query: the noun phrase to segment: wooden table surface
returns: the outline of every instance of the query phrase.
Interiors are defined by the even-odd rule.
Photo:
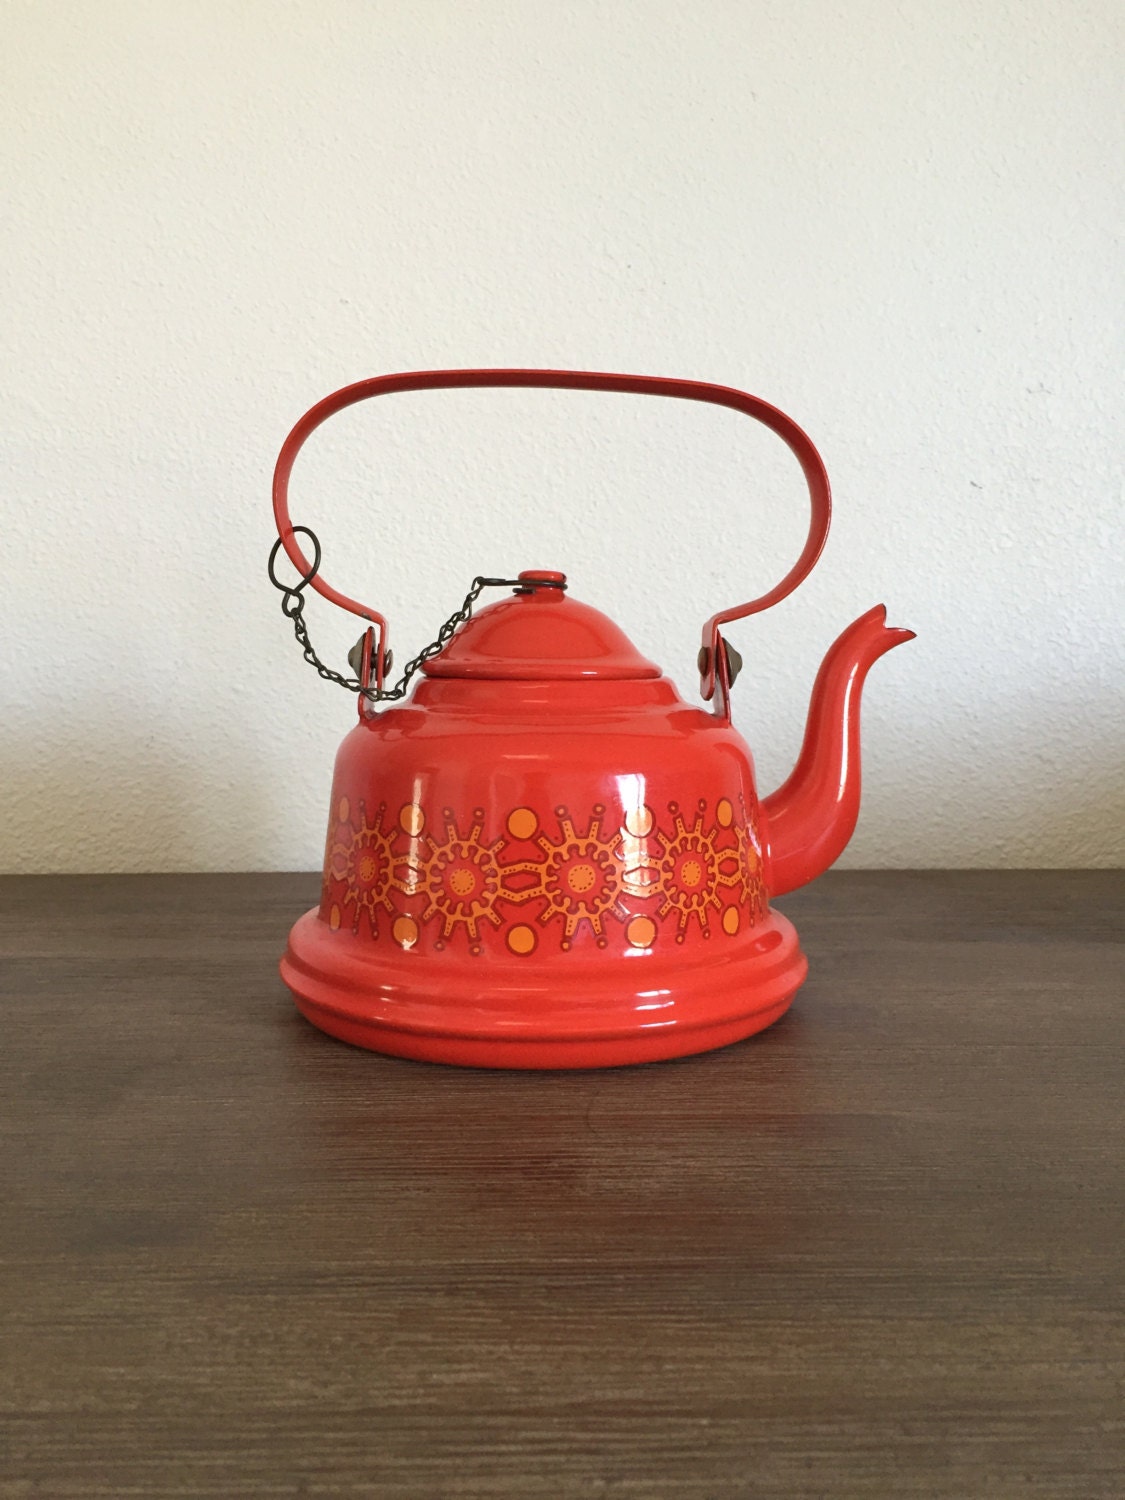
[[[274,967],[288,924],[317,894],[314,876],[10,878],[0,883],[2,1206],[0,1247],[0,1496],[7,1497],[582,1497],[1115,1497],[1125,1495],[1125,1366],[1122,1083],[1125,1036],[1125,873],[837,873],[781,903],[801,928],[812,972],[790,1015],[764,1035],[713,1055],[634,1070],[539,1075],[468,1072],[379,1058],[323,1037],[293,1011]]]

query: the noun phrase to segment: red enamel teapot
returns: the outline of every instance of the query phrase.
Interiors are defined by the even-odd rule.
[[[736,389],[688,381],[566,371],[498,369],[404,373],[359,381],[323,399],[296,424],[280,451],[274,478],[275,543],[269,570],[309,662],[358,695],[359,721],[344,740],[336,759],[320,903],[294,925],[280,971],[305,1017],[352,1044],[407,1057],[483,1067],[574,1068],[647,1062],[724,1046],[766,1027],[785,1013],[808,968],[793,927],[770,900],[811,880],[837,859],[854,830],[860,799],[859,709],[862,684],[875,659],[914,633],[887,627],[882,605],[857,618],[832,645],[816,678],[802,751],[791,775],[774,794],[759,800],[750,749],[731,723],[730,690],[741,663],[720,627],[778,603],[804,579],[821,553],[830,522],[830,488],[821,458],[805,433],[777,408]],[[763,422],[789,446],[802,467],[811,498],[811,523],[802,554],[784,579],[760,599],[716,613],[704,627],[698,667],[706,710],[692,706],[609,618],[569,596],[565,574],[532,568],[512,580],[477,578],[464,605],[392,687],[385,617],[325,583],[315,535],[290,521],[286,492],[294,460],[309,435],[334,412],[375,395],[427,389],[530,386],[675,397],[728,407]],[[333,672],[315,656],[302,615],[306,586],[369,623],[351,656],[354,678]],[[301,577],[292,585],[279,581],[273,567],[282,547]],[[511,586],[511,595],[472,613],[478,595],[490,585]]]

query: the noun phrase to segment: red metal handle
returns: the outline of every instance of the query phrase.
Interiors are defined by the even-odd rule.
[[[798,459],[809,488],[811,505],[810,527],[803,550],[794,566],[772,590],[749,602],[717,613],[704,626],[705,661],[701,668],[703,696],[710,700],[715,690],[720,625],[766,609],[787,596],[808,575],[823,547],[830,524],[830,487],[824,464],[808,436],[788,416],[759,398],[733,388],[694,381],[604,373],[524,369],[487,369],[408,372],[366,379],[340,389],[313,406],[295,425],[280,450],[273,479],[273,507],[276,526],[285,552],[303,577],[312,569],[299,544],[288,511],[288,484],[294,462],[305,441],[327,418],[346,407],[372,397],[404,391],[474,387],[537,387],[662,396],[710,403],[744,413],[767,426],[783,440]],[[311,580],[312,587],[327,599],[378,627],[378,647],[375,657],[376,681],[382,687],[387,627],[385,616],[332,588],[318,573]]]

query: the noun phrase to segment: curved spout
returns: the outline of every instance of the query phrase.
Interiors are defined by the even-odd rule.
[[[841,854],[855,829],[860,803],[860,755],[859,714],[862,689],[868,670],[879,657],[898,644],[914,638],[914,631],[886,627],[886,606],[878,605],[853,622],[829,649],[815,680],[801,752],[790,777],[762,803],[769,849],[768,888],[773,897],[806,884],[830,866]]]

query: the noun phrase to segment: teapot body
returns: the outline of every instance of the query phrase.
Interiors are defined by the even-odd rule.
[[[860,797],[859,703],[872,662],[913,633],[888,627],[882,605],[855,620],[832,645],[817,675],[800,759],[781,788],[759,800],[749,748],[731,724],[730,692],[742,663],[721,628],[778,604],[810,573],[827,538],[832,502],[824,464],[807,434],[785,413],[746,391],[694,381],[582,371],[496,369],[403,372],[358,381],[323,398],[296,423],[281,448],[273,477],[273,507],[278,536],[267,567],[304,656],[322,676],[358,694],[361,722],[344,740],[335,768],[319,906],[295,922],[280,969],[301,1010],[317,1026],[349,1042],[391,1054],[475,1066],[558,1068],[646,1062],[720,1047],[766,1027],[785,1011],[808,970],[794,928],[769,902],[812,879],[836,859],[854,830]],[[691,707],[612,620],[568,596],[564,573],[533,568],[512,579],[476,576],[462,605],[392,684],[387,618],[326,582],[316,533],[291,521],[287,493],[295,459],[306,440],[334,413],[378,395],[481,387],[532,387],[685,400],[741,412],[776,433],[800,464],[811,503],[807,536],[797,560],[767,593],[713,613],[704,625],[698,659],[700,694],[714,712]],[[303,613],[308,588],[365,622],[349,679],[316,657]],[[510,585],[513,596],[472,613],[483,589]],[[283,582],[273,566],[283,550],[297,579]],[[408,701],[401,702],[418,670],[426,674]]]
[[[645,1061],[708,1049],[756,1031],[778,1017],[805,975],[805,964],[790,923],[769,908],[765,837],[749,747],[727,719],[685,704],[669,680],[495,681],[434,677],[423,681],[408,704],[361,720],[341,744],[334,773],[320,904],[295,926],[281,970],[306,1016],[346,1040],[407,1056],[485,1066],[575,1067]]]

